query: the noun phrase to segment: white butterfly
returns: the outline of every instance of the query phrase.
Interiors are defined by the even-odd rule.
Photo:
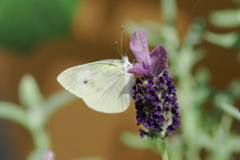
[[[132,88],[134,81],[134,76],[132,73],[128,73],[128,69],[132,68],[132,64],[128,60],[128,56],[122,56],[122,60],[111,59],[109,60],[104,60],[86,64],[81,65],[70,68],[62,72],[57,78],[58,82],[66,89],[75,95],[83,99],[84,102],[91,108],[95,110],[100,112],[111,113],[117,113],[125,111],[129,107],[132,95]]]

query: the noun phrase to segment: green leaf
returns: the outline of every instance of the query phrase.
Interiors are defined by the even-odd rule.
[[[28,122],[28,118],[26,113],[22,108],[22,107],[12,103],[8,102],[0,101],[0,118],[12,121],[17,123],[27,128],[29,128]]]
[[[57,111],[63,107],[68,103],[72,102],[73,100],[77,99],[77,97],[65,90],[61,91],[53,95],[46,100],[42,105],[43,110],[44,114],[44,120],[47,121],[50,116]]]
[[[219,93],[217,93],[214,98],[214,103],[216,106],[221,108],[222,106],[222,104],[231,104],[232,103],[232,99],[229,99],[231,98],[227,95],[221,92]]]
[[[165,25],[163,26],[159,29],[160,31],[161,37],[165,42],[167,44],[170,44],[172,48],[178,48],[179,44],[179,40],[177,31],[176,30],[173,26],[169,25]],[[158,44],[160,43],[161,44],[159,41]],[[153,36],[155,36],[154,34]],[[166,46],[168,45],[164,45]]]
[[[36,81],[35,80],[31,75],[25,75],[20,82],[19,87],[19,96],[21,104],[30,108],[34,107],[39,106],[39,105],[43,100],[43,98]]]
[[[227,113],[229,115],[240,121],[240,112],[237,110],[239,109],[229,104],[225,103],[224,103],[222,104],[221,105],[221,109]]]
[[[209,18],[211,23],[215,25],[216,26],[224,28],[229,28],[236,27],[240,26],[240,10],[239,10],[227,9],[229,10],[224,10],[215,12],[211,14]]]
[[[168,150],[170,158],[168,159],[175,160],[183,160],[183,155],[185,152],[183,145],[184,145],[184,144],[182,140],[181,136],[177,135],[175,135],[171,137],[168,141],[170,143],[168,143],[169,145]]]
[[[177,73],[175,74],[179,74],[179,77],[183,79],[185,78],[190,71],[191,69],[194,65],[197,59],[198,59],[196,54],[191,54],[194,52],[194,48],[186,47],[182,47],[180,51],[179,49],[179,54],[177,58],[175,59],[174,60],[174,68]]]
[[[177,11],[178,13],[176,2],[176,0],[161,0],[161,9],[162,11],[163,23],[169,24],[173,24],[177,16]]]
[[[207,68],[203,67],[200,68],[196,70],[196,75],[195,73],[196,80],[199,85],[206,85],[207,83],[207,81],[208,83],[211,77],[211,74]]]
[[[123,134],[122,132],[121,139],[122,143],[130,147],[138,149],[155,149],[156,147],[155,143],[147,139],[143,138],[140,137],[140,135],[131,133],[129,132],[124,132]]]
[[[222,46],[222,47],[229,48],[233,47],[240,46],[240,36],[239,34],[234,32],[225,34],[218,34],[210,32],[205,32],[204,37],[204,39],[211,43]]]
[[[217,129],[216,127],[213,133],[213,137],[210,139],[209,140],[211,141],[210,144],[206,145],[206,149],[207,148],[212,151],[211,152],[212,156],[215,158],[224,160],[229,158],[236,150],[236,149],[235,147],[239,147],[238,143],[236,143],[239,138],[233,134],[232,133],[231,129],[232,123],[232,118],[228,116],[224,115],[223,115],[219,124],[218,125]],[[239,149],[238,148],[237,151],[239,151]],[[222,145],[223,144],[225,145]]]
[[[206,25],[204,20],[200,18],[199,18],[195,20],[194,21],[190,26],[188,29],[187,34],[184,38],[184,42],[183,44],[184,46],[188,46],[192,47],[201,43],[203,36],[203,32],[205,28]]]
[[[229,150],[233,152],[238,152],[239,154],[240,150],[240,145],[239,141],[240,143],[240,139],[239,135],[237,136],[238,135],[234,135],[230,137],[232,138],[228,140],[228,146],[230,147]],[[236,143],[237,142],[239,143]]]

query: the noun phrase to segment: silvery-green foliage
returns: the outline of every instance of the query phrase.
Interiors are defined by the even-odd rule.
[[[28,160],[39,160],[40,155],[46,150],[51,148],[51,141],[48,132],[46,128],[46,124],[48,120],[52,114],[59,110],[66,104],[74,100],[76,98],[66,91],[62,91],[54,94],[47,98],[43,96],[34,78],[29,75],[25,75],[22,79],[19,86],[19,99],[22,104],[16,104],[9,102],[4,101],[0,101],[0,118],[12,121],[19,124],[27,129],[31,133],[34,146],[34,150],[29,156]]]
[[[225,30],[230,29],[239,28],[240,26],[240,6],[237,8],[230,8],[216,11],[212,12],[209,16],[209,20],[210,24]],[[204,36],[203,38],[211,43],[227,48],[238,47],[240,46],[240,32],[238,31],[232,31],[230,32],[226,31],[226,33],[214,33],[210,31],[206,31]],[[239,0],[235,0],[236,4],[240,5],[239,4]]]
[[[215,89],[210,83],[211,78],[209,69],[204,66],[195,67],[198,61],[205,58],[206,52],[197,46],[204,40],[226,47],[239,46],[239,42],[240,36],[234,32],[221,35],[206,30],[206,21],[201,19],[197,19],[190,24],[186,33],[183,38],[179,38],[179,32],[174,24],[177,16],[177,8],[175,0],[161,0],[163,22],[159,23],[148,20],[142,20],[142,22],[127,21],[125,26],[128,26],[126,32],[131,34],[136,30],[142,30],[148,33],[149,44],[153,46],[160,44],[164,46],[170,54],[169,59],[170,65],[169,69],[171,73],[177,81],[176,85],[181,117],[181,126],[179,132],[169,138],[167,145],[169,152],[170,159],[175,160],[201,160],[200,153],[205,150],[205,159],[210,160],[229,160],[237,159],[234,154],[240,154],[240,148],[239,144],[240,140],[239,131],[232,127],[234,121],[240,121],[240,114],[235,106],[236,102],[240,100],[240,84],[239,80],[235,80],[231,81],[226,89],[221,91]],[[227,10],[215,12],[210,16],[211,23],[217,26],[226,28],[240,26],[240,21],[235,20],[240,17],[239,10]],[[134,148],[151,150],[155,152],[157,148],[154,144],[148,143],[147,139],[140,139],[129,133],[124,133],[121,140],[125,144]],[[209,109],[205,110],[207,104]]]

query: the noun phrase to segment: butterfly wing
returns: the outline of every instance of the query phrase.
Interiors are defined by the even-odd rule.
[[[95,76],[97,74],[109,68],[109,66],[112,62],[119,63],[120,63],[121,60],[113,60],[109,59],[111,60],[104,60],[95,62],[72,67],[63,71],[57,78],[58,82],[67,90],[79,97],[82,98],[83,92],[83,88],[89,80]]]
[[[59,75],[57,79],[60,84],[69,91],[79,97],[83,99],[86,104],[91,108],[97,111],[108,113],[116,113],[121,112],[127,109],[130,103],[133,83],[133,75],[124,70],[122,60],[104,60],[96,62],[85,64],[70,68],[64,71]]]
[[[84,92],[83,98],[84,102],[91,108],[97,111],[108,113],[116,113],[125,111],[128,107],[130,103],[131,99],[133,82],[133,75],[126,72],[122,67],[113,65],[113,66],[102,72],[93,77],[83,89],[83,94]]]

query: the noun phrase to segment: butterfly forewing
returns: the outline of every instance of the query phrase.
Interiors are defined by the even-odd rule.
[[[122,61],[120,60],[103,60],[101,61],[95,62],[72,67],[62,72],[57,78],[58,82],[66,89],[77,96],[81,98],[82,98],[83,92],[83,88],[89,80],[97,74],[105,70],[110,66],[113,64],[110,62],[115,61]]]
[[[125,111],[128,107],[130,103],[131,97],[131,91],[133,84],[133,75],[126,72],[121,66],[113,65],[107,69],[102,72],[100,72],[95,76],[91,79],[89,81],[83,89],[83,99],[88,106],[93,109],[97,111],[108,113],[116,113]]]

